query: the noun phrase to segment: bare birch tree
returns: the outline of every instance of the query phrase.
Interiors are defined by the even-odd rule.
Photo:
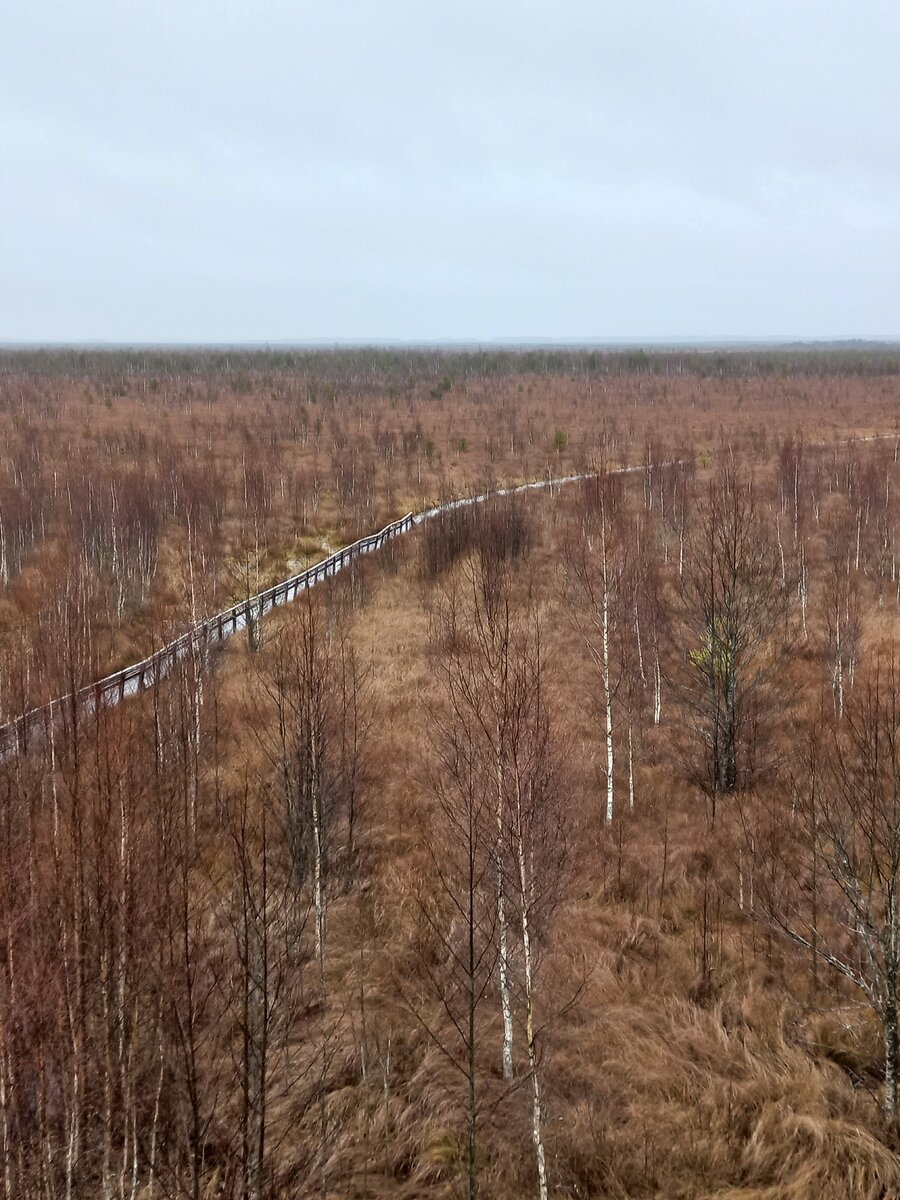
[[[900,668],[892,651],[880,654],[845,707],[843,720],[834,725],[821,725],[798,756],[788,810],[783,803],[755,820],[744,820],[745,852],[754,870],[751,912],[823,963],[862,994],[881,1024],[884,1053],[884,1111],[891,1121],[897,1116],[900,1051],[897,987],[900,974]]]
[[[615,714],[618,694],[622,680],[621,641],[628,616],[623,610],[628,604],[625,581],[629,558],[628,539],[624,536],[623,517],[624,494],[621,476],[601,472],[582,484],[582,502],[578,530],[565,551],[565,587],[571,621],[596,671],[603,725],[606,788],[605,819],[611,823],[615,810],[615,760],[614,741],[617,725]]]
[[[673,653],[674,677],[686,723],[696,744],[690,758],[689,773],[708,798],[711,820],[715,820],[718,800],[748,782],[763,764],[761,753],[766,721],[765,703],[770,706],[780,658],[779,635],[787,610],[789,591],[782,583],[780,557],[764,523],[754,482],[726,462],[709,485],[707,495],[698,508],[689,539],[687,566],[673,597]]]

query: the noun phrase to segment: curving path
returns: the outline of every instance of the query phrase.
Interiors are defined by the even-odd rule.
[[[64,708],[88,715],[98,710],[101,705],[115,705],[154,686],[168,675],[178,662],[197,652],[205,663],[208,649],[246,628],[248,620],[258,620],[273,609],[291,602],[303,592],[335,575],[357,558],[378,550],[388,541],[445,512],[533,489],[547,489],[590,478],[591,472],[552,479],[540,480],[454,500],[404,517],[334,553],[321,562],[203,621],[138,663],[130,665],[76,691],[29,711],[0,727],[0,761],[16,750],[23,754]],[[643,467],[622,467],[610,473],[623,474],[640,471]]]
[[[23,753],[64,707],[88,714],[97,710],[102,704],[113,705],[152,687],[167,676],[177,663],[198,650],[204,663],[209,646],[222,642],[245,628],[249,619],[260,619],[268,612],[292,601],[300,594],[339,572],[355,559],[378,550],[388,541],[445,512],[533,489],[549,489],[590,478],[593,473],[589,472],[552,479],[540,480],[454,500],[404,517],[334,553],[323,561],[200,623],[140,662],[128,666],[78,690],[29,711],[0,727],[0,762],[17,749]],[[808,443],[809,447],[824,448],[833,445],[895,439],[900,449],[900,433],[882,433],[854,437],[834,443],[830,441]],[[618,468],[608,473],[619,475],[643,471],[644,465]]]

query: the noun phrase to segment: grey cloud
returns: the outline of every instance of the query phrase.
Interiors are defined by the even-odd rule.
[[[254,4],[13,1],[0,48],[0,340],[132,340],[431,339],[511,337],[826,336],[900,334],[895,278],[900,262],[900,162],[896,145],[900,85],[893,61],[900,36],[900,7],[892,1],[661,0],[456,3],[255,0]]]

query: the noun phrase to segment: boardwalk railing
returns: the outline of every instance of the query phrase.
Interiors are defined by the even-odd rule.
[[[291,602],[302,592],[333,576],[360,557],[378,550],[388,541],[445,512],[529,490],[554,487],[589,478],[585,473],[556,479],[550,478],[449,501],[415,514],[411,513],[334,553],[321,562],[209,618],[138,663],[132,664],[72,693],[31,710],[0,727],[0,761],[17,749],[23,754],[63,711],[89,715],[104,706],[113,706],[154,686],[168,675],[179,661],[198,653],[203,663],[210,647],[226,640],[275,608]],[[642,469],[633,467],[620,469],[619,474]]]
[[[335,575],[353,560],[379,549],[388,541],[411,529],[417,518],[410,513],[375,533],[364,537],[331,555],[321,562],[203,621],[195,627],[141,661],[121,669],[62,698],[31,710],[0,727],[0,758],[5,757],[15,746],[24,753],[35,736],[46,731],[48,723],[65,708],[87,714],[98,710],[103,705],[111,706],[151,688],[168,675],[177,663],[198,652],[205,658],[208,649],[247,627],[249,621],[258,621],[267,613],[296,599],[300,593]]]
[[[203,653],[212,645],[222,642],[271,610],[292,601],[302,592],[336,574],[356,558],[379,549],[388,541],[443,513],[489,500],[531,490],[554,487],[585,480],[596,473],[590,472],[556,478],[552,477],[450,501],[404,517],[336,552],[321,562],[204,621],[142,661],[122,669],[73,693],[27,712],[0,727],[0,762],[17,747],[23,754],[33,739],[63,710],[90,713],[98,710],[102,704],[114,705],[153,686],[168,675],[178,662],[199,650]],[[895,438],[895,455],[900,452],[900,436],[886,433],[857,436],[847,439],[846,445]],[[613,469],[610,474],[627,474],[648,469],[642,465]],[[825,441],[810,443],[810,447],[826,448],[834,443]],[[671,466],[670,461],[655,466]]]

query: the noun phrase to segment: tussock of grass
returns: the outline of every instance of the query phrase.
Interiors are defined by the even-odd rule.
[[[734,902],[734,849],[726,817],[710,832],[701,795],[686,782],[668,706],[658,729],[644,713],[639,732],[635,808],[605,828],[596,678],[561,603],[560,547],[576,514],[570,497],[534,496],[524,503],[514,530],[493,511],[485,527],[459,522],[454,554],[443,555],[438,524],[315,592],[329,632],[344,626],[358,655],[373,671],[366,715],[371,717],[355,855],[328,874],[327,952],[320,977],[306,926],[289,947],[300,961],[290,1019],[269,1046],[267,1158],[270,1197],[457,1197],[465,1155],[465,1101],[458,1040],[432,984],[462,937],[459,915],[447,908],[440,937],[424,918],[420,898],[437,892],[436,806],[429,724],[441,703],[442,648],[430,644],[429,620],[442,588],[471,554],[513,538],[514,595],[541,608],[552,698],[562,730],[571,855],[557,911],[534,931],[539,950],[538,1041],[548,1169],[554,1199],[884,1200],[900,1191],[896,1140],[880,1116],[881,1052],[877,1028],[853,994],[822,971],[814,989],[807,961],[746,920]],[[288,573],[290,557],[326,554],[326,529],[351,537],[433,494],[479,490],[492,478],[532,477],[546,468],[547,429],[567,428],[561,471],[581,468],[599,449],[635,461],[661,426],[683,421],[685,439],[718,448],[723,410],[733,408],[735,441],[764,456],[772,429],[791,430],[800,412],[826,429],[875,427],[894,402],[895,382],[878,391],[870,381],[665,380],[640,377],[603,383],[586,401],[581,383],[560,377],[469,384],[423,407],[409,388],[402,410],[384,395],[357,405],[355,426],[389,451],[367,464],[365,447],[347,440],[338,416],[284,455],[284,468],[326,472],[321,504],[302,518],[276,490],[256,529],[235,497],[244,436],[209,422],[210,472],[220,456],[232,489],[218,544],[201,547],[211,557],[205,611],[239,592],[240,548],[262,543],[253,590]],[[173,678],[155,715],[148,698],[105,718],[125,735],[92,743],[76,770],[60,769],[61,820],[86,810],[86,928],[104,916],[90,968],[114,969],[121,914],[115,821],[123,797],[135,805],[134,925],[151,944],[143,908],[143,872],[154,869],[153,804],[164,803],[174,829],[191,800],[190,681]],[[243,789],[281,821],[283,798],[262,742],[274,725],[273,706],[259,685],[290,612],[266,620],[259,655],[234,638],[204,686],[199,786],[201,850],[183,878],[198,913],[200,950],[191,965],[216,1004],[237,968],[222,913],[237,910],[229,809]],[[56,1121],[69,1037],[62,996],[42,987],[43,958],[58,964],[59,924],[41,925],[42,888],[63,913],[75,889],[52,852],[52,823],[36,821],[5,835],[11,912],[46,939],[20,969],[28,984],[9,1028],[29,1069],[31,1007],[46,1025],[53,1060],[48,1102]],[[528,1075],[519,1020],[512,1083],[500,1075],[501,1018],[495,980],[477,1016],[478,1170],[484,1200],[513,1200],[536,1193]],[[202,1076],[211,1080],[205,1196],[239,1196],[234,1170],[241,1097],[233,1087],[241,1052],[237,995],[227,1014],[214,1010],[199,1035]],[[187,599],[183,529],[166,531],[148,611],[104,628],[103,653],[123,658],[184,618]],[[46,543],[1,600],[7,643],[64,589],[66,554]],[[436,455],[419,476],[415,445],[402,462],[383,434],[421,417],[446,451],[466,439],[468,453]],[[181,1049],[171,1031],[166,1095],[170,1136],[186,1146]],[[50,800],[34,758],[7,785],[30,822]],[[810,610],[810,637],[791,667],[798,688],[821,678],[822,613]],[[506,403],[543,449],[516,454],[486,430]],[[137,1065],[156,1064],[155,992],[142,995]],[[106,1052],[116,1039],[102,1025],[104,995],[91,977],[91,1037]],[[164,728],[180,707],[182,723],[160,753],[155,748],[155,716]],[[107,1098],[97,1086],[88,1100],[95,1138]],[[181,861],[174,850],[156,878],[175,888]],[[118,403],[102,420],[104,436],[124,433]],[[358,456],[361,475],[341,499],[334,490]],[[275,453],[255,468],[262,481],[281,472]],[[892,627],[887,607],[869,624],[869,638]],[[336,819],[331,848],[337,861],[346,829]],[[139,771],[124,751],[145,738]],[[166,774],[182,752],[188,767],[171,778]],[[141,947],[132,968],[142,986]],[[101,805],[90,789],[105,779]]]
[[[573,762],[573,788],[580,789],[573,880],[544,949],[541,1051],[546,1097],[546,1142],[554,1196],[691,1200],[832,1200],[885,1198],[900,1188],[900,1161],[884,1128],[877,1103],[879,1049],[875,1030],[855,1001],[825,977],[812,1003],[807,964],[745,922],[721,892],[730,854],[724,834],[710,835],[695,796],[662,768],[651,740],[638,775],[639,808],[611,832],[598,824],[594,782],[580,761]],[[333,1132],[326,1169],[335,1195],[455,1197],[465,1149],[460,1072],[429,1038],[414,1011],[449,1045],[452,1032],[428,988],[423,961],[439,969],[441,945],[417,914],[414,896],[431,869],[421,841],[431,805],[424,782],[428,706],[439,696],[427,641],[427,608],[418,601],[415,560],[409,557],[397,574],[380,574],[373,600],[354,618],[356,643],[375,665],[377,723],[360,874],[365,887],[333,898],[330,914],[329,987],[340,1015],[333,1030],[325,1120]],[[480,1170],[483,1194],[502,1200],[533,1194],[534,1180],[527,1078],[521,1058],[511,1087],[499,1075],[500,1008],[493,994],[479,1016]],[[312,1194],[320,1120],[311,1079],[285,1099],[280,1169],[301,1195]],[[583,667],[563,622],[547,623],[558,679],[578,680]],[[552,597],[555,561],[540,544],[529,562]],[[707,963],[702,964],[703,880],[719,903],[708,907]],[[585,715],[561,690],[576,729]],[[365,1002],[365,1036],[359,1010],[361,991]]]

